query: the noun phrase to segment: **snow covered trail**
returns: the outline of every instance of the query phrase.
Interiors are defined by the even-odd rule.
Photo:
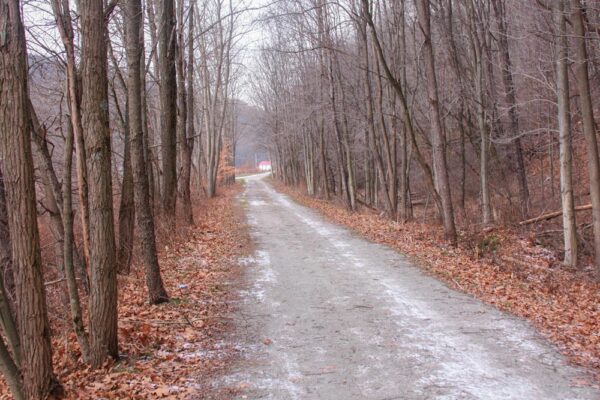
[[[383,399],[600,399],[600,393],[590,388],[576,387],[572,383],[582,372],[568,365],[552,346],[537,335],[527,322],[498,311],[425,275],[400,254],[385,247],[359,238],[345,229],[326,222],[314,212],[276,192],[260,177],[246,179],[246,189],[240,200],[245,208],[257,250],[254,258],[246,261],[248,286],[242,294],[239,340],[243,350],[243,358],[219,384],[243,389],[239,399],[323,399],[328,400]]]

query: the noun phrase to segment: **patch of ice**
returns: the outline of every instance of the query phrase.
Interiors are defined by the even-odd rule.
[[[263,267],[269,267],[270,265],[270,256],[268,252],[263,250],[259,250],[256,252],[256,256],[257,254],[256,260],[259,265]]]
[[[256,259],[252,256],[248,256],[250,257],[244,257],[238,258],[238,264],[241,266],[247,266],[256,264]]]

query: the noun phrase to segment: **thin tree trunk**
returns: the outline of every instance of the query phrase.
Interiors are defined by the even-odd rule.
[[[429,0],[417,0],[416,2],[419,24],[421,28],[424,38],[423,50],[429,102],[431,113],[432,141],[435,177],[442,203],[445,234],[447,239],[451,244],[455,245],[457,241],[457,235],[454,220],[454,216],[446,157],[446,140],[441,118],[438,93],[438,89],[433,48],[431,39],[430,16],[430,7]]]
[[[516,91],[514,82],[508,42],[508,31],[505,7],[505,0],[493,0],[493,5],[499,28],[498,44],[502,65],[502,72],[506,101],[509,107],[509,112],[511,131],[513,138],[517,175],[519,186],[519,193],[521,205],[521,213],[523,218],[527,218],[529,211],[529,192],[525,165],[519,128],[518,109],[516,99]]]
[[[564,9],[564,0],[555,0],[553,15],[555,25],[556,67],[556,77],[558,108],[559,140],[560,146],[560,162],[561,196],[563,212],[563,230],[565,251],[564,258],[564,264],[573,267],[577,266],[577,242],[572,180],[572,157],[570,123],[569,91],[568,68],[567,64],[568,60],[566,21]]]
[[[474,3],[469,3],[470,13],[470,42],[472,51],[471,56],[474,64],[475,76],[475,106],[477,114],[477,123],[480,135],[480,193],[482,220],[484,226],[489,225],[492,221],[490,199],[488,169],[489,147],[489,133],[487,121],[487,110],[485,86],[486,79],[484,73],[484,38],[480,37],[485,34],[480,27],[481,23],[477,19]]]
[[[323,180],[322,183],[326,200],[330,200],[330,188],[328,178],[328,167],[325,134],[325,113],[322,112],[319,119],[319,139],[320,161],[321,171]],[[326,101],[325,98],[325,88],[324,88],[326,81],[324,54],[324,49],[320,49],[318,54],[319,62],[319,100],[322,106],[325,106]],[[322,12],[320,6],[317,10],[318,16],[318,27],[319,31],[318,34],[319,45],[323,45],[324,41],[323,37],[324,35],[324,25],[322,19]]]
[[[141,251],[145,269],[146,283],[148,288],[149,300],[150,304],[158,304],[169,300],[162,279],[156,249],[155,228],[149,196],[148,176],[146,172],[146,164],[144,151],[142,119],[142,77],[140,73],[141,47],[143,40],[143,33],[140,33],[142,20],[141,0],[126,0],[126,43],[128,70],[129,123],[131,146],[131,157],[134,179],[134,194],[137,224],[140,240]]]
[[[32,136],[33,148],[39,156],[34,159],[34,168],[40,171],[41,179],[43,184],[44,198],[41,202],[50,217],[50,222],[49,227],[55,239],[55,260],[54,264],[59,274],[63,272],[63,240],[64,236],[62,218],[61,216],[62,212],[62,194],[57,180],[47,142],[45,138],[46,134],[38,124],[33,107],[30,108],[32,123]],[[59,188],[58,192],[55,187]]]
[[[75,54],[74,35],[69,4],[69,0],[52,0],[51,4],[61,38],[66,51],[67,65],[67,82],[68,90],[67,99],[69,106],[71,121],[75,137],[75,144],[77,163],[76,162],[79,201],[80,205],[80,215],[82,228],[84,255],[85,263],[88,267],[90,263],[89,242],[89,222],[88,177],[87,170],[84,138],[80,104],[80,87],[76,67]]]
[[[410,193],[409,180],[410,159],[407,131],[408,130],[406,121],[403,121],[400,136],[400,174],[399,178],[400,194],[400,213],[403,223],[412,218],[412,205]],[[400,20],[399,36],[401,75],[402,84],[406,86],[407,79],[406,66],[407,61],[406,28],[406,16],[405,3],[403,0],[399,5],[400,9],[398,13]],[[396,100],[394,103],[394,109],[396,109]]]
[[[8,213],[6,201],[6,193],[4,183],[4,178],[0,170],[0,271],[2,274],[0,277],[0,321],[4,334],[11,349],[16,366],[20,368],[22,358],[20,340],[14,313],[16,306],[14,297],[15,287],[10,234],[8,223]]]
[[[0,337],[0,370],[9,387],[14,400],[22,400],[26,399],[24,392],[19,369],[13,360],[4,342],[3,338]]]
[[[128,114],[129,104],[127,99],[125,99],[124,113],[120,104],[119,97],[116,90],[116,86],[113,79],[110,86],[115,106],[122,128],[124,139],[124,150],[123,154],[121,192],[118,216],[117,269],[118,273],[129,274],[133,253],[133,241],[135,218],[135,212],[133,186],[133,177],[131,163],[131,157],[129,133],[129,118]],[[109,51],[115,75],[121,86],[126,92],[127,84],[115,55],[110,41],[108,41]]]
[[[194,224],[191,195],[191,173],[193,148],[195,132],[194,125],[194,114],[195,110],[194,97],[194,28],[195,2],[191,2],[188,20],[188,49],[187,74],[187,104],[186,133],[184,142],[185,146],[182,147],[182,171],[181,175],[182,189],[183,211],[186,222],[190,225]]]
[[[128,118],[125,118],[124,131],[123,175],[121,189],[121,194],[118,219],[119,235],[117,254],[117,269],[119,273],[129,274],[133,253],[133,238],[135,218],[135,214],[134,197],[132,164],[131,160],[130,137]],[[128,110],[131,105],[127,104],[126,109]]]
[[[190,190],[191,154],[187,137],[188,121],[191,117],[188,113],[186,83],[187,79],[186,71],[184,69],[185,48],[184,35],[184,2],[179,0],[178,5],[177,53],[176,64],[178,87],[177,91],[179,116],[177,126],[177,138],[179,147],[180,167],[179,192],[182,202],[182,207],[184,214],[185,223],[189,225],[193,224]],[[191,29],[187,40],[193,43],[193,37]],[[192,8],[190,6],[189,19],[193,24]],[[193,86],[193,79],[191,83]]]
[[[359,38],[360,40],[361,66],[364,75],[362,80],[364,92],[366,96],[366,109],[368,142],[371,153],[376,163],[378,173],[382,177],[382,181],[385,196],[384,198],[386,207],[390,218],[394,218],[395,212],[392,200],[390,197],[390,190],[389,183],[385,177],[385,169],[382,156],[379,148],[375,134],[374,109],[373,104],[374,102],[372,92],[369,64],[369,50],[368,46],[366,21],[362,21],[358,27]]]
[[[146,66],[144,62],[141,62],[142,74],[143,79],[142,84],[143,89],[144,113],[145,120],[144,127],[144,144],[146,147],[146,163],[148,171],[148,175],[150,202],[154,210],[159,210],[160,190],[160,172],[158,166],[158,160],[156,151],[153,147],[155,135],[155,130],[150,131],[148,128],[148,111],[146,81]],[[153,0],[146,1],[146,10],[148,22],[148,28],[150,32],[151,57],[153,66],[154,79],[160,82],[160,71],[158,59],[158,40],[155,11],[155,5]],[[144,42],[142,42],[143,59],[145,60],[144,47]],[[153,112],[152,119],[155,119]]]
[[[381,43],[378,36],[372,16],[369,10],[369,0],[361,0],[364,11],[363,15],[367,18],[367,23],[371,29],[374,44],[386,76],[391,84],[394,90],[400,99],[402,108],[402,116],[404,119],[415,156],[425,176],[425,182],[431,193],[440,215],[443,213],[442,201],[435,185],[433,173],[424,156],[421,152],[416,141],[415,127],[412,118],[408,103],[402,84],[394,77],[386,60]]]
[[[575,70],[579,93],[579,99],[583,123],[583,131],[586,139],[588,159],[588,168],[590,183],[590,192],[592,208],[596,273],[600,278],[600,165],[596,135],[596,130],[593,107],[591,96],[588,67],[588,56],[586,44],[586,31],[584,23],[584,18],[583,7],[580,0],[571,0],[571,4],[572,16],[571,21],[573,25],[575,34],[575,59],[576,57]]]
[[[64,150],[63,194],[63,210],[62,210],[64,229],[64,272],[68,290],[71,312],[71,318],[76,336],[81,349],[82,357],[86,362],[89,362],[90,347],[89,346],[89,338],[85,330],[83,322],[83,315],[75,276],[74,257],[73,213],[72,204],[72,159],[74,136],[71,125],[69,122],[66,136]]]

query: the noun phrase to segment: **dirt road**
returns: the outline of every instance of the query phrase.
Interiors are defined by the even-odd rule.
[[[583,373],[570,367],[551,345],[537,335],[526,322],[498,311],[466,295],[454,291],[412,266],[407,259],[386,247],[368,242],[344,229],[326,222],[314,212],[296,204],[285,196],[277,193],[262,179],[246,178],[246,190],[240,200],[247,211],[247,216],[257,248],[254,258],[240,260],[248,265],[248,287],[243,291],[238,339],[243,359],[220,384],[244,389],[237,399],[316,399],[337,400],[366,399],[599,399],[600,393],[592,389],[573,386]]]

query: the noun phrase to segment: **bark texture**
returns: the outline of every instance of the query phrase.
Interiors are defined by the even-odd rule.
[[[90,362],[95,367],[99,367],[108,358],[118,359],[117,322],[117,289],[112,189],[111,164],[111,146],[108,113],[108,97],[106,28],[104,17],[103,2],[92,0],[81,0],[80,4],[82,36],[82,121],[85,140],[89,185],[90,233],[90,261],[91,279],[89,303],[90,329]]]
[[[161,5],[159,47],[160,93],[160,97],[162,172],[162,207],[166,221],[174,227],[175,219],[177,192],[176,159],[176,138],[177,118],[176,114],[177,90],[175,58],[176,41],[175,28],[175,9],[173,0],[162,0]]]
[[[169,299],[162,280],[156,251],[155,228],[149,194],[148,176],[146,172],[146,164],[144,152],[144,142],[142,122],[142,78],[140,73],[141,45],[143,38],[141,30],[142,17],[140,0],[126,0],[126,44],[128,68],[129,127],[130,131],[129,137],[131,141],[131,160],[133,172],[134,194],[137,224],[149,296],[149,300],[152,305],[164,302]]]
[[[25,397],[32,399],[40,399],[59,392],[61,388],[53,372],[52,365],[52,353],[44,287],[43,282],[40,243],[37,222],[36,200],[30,139],[31,128],[28,112],[29,104],[27,82],[27,60],[25,42],[25,34],[20,12],[19,0],[0,0],[0,26],[3,30],[0,40],[0,140],[8,216],[8,223],[11,239],[12,263],[15,269],[15,281],[17,301],[17,317],[19,328],[22,355],[21,370]]]

